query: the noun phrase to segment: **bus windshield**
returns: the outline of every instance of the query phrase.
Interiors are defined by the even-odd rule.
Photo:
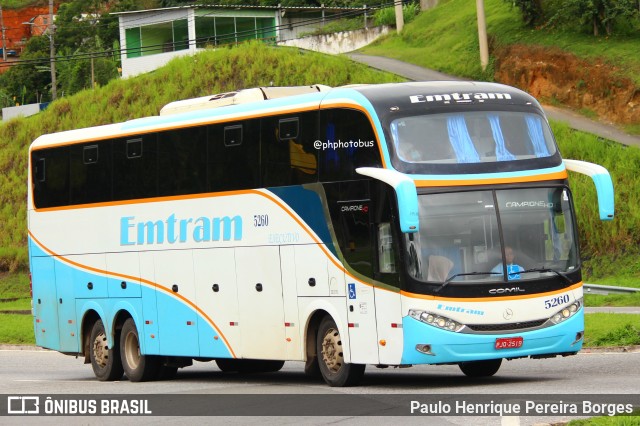
[[[512,111],[470,111],[466,112],[409,116],[395,119],[390,124],[390,129],[396,154],[400,161],[411,164],[439,164],[490,163],[551,157],[556,153],[555,142],[543,117],[535,113]]]
[[[405,245],[408,273],[417,280],[427,282],[443,282],[496,281],[527,280],[556,276],[567,279],[564,274],[576,270],[578,266],[577,247],[569,192],[565,187],[550,188],[533,188],[506,190],[492,190],[419,195],[420,233],[405,236]]]

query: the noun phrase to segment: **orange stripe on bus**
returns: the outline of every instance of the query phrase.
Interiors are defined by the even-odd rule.
[[[429,187],[452,186],[464,186],[479,185],[500,184],[534,182],[552,180],[560,180],[567,179],[568,175],[566,170],[557,172],[528,176],[509,177],[499,178],[475,179],[465,180],[467,179],[455,180],[416,180],[415,183],[417,187]]]
[[[95,268],[75,262],[55,253],[46,247],[29,231],[28,232],[31,238],[45,251],[63,262],[74,266],[81,269],[91,271],[102,275],[121,278],[126,278],[138,282],[146,284],[155,288],[159,289],[172,296],[180,299],[199,313],[210,323],[222,338],[234,358],[236,357],[235,353],[227,339],[215,323],[205,312],[192,302],[183,296],[174,292],[170,289],[149,280],[118,273],[106,271]]]

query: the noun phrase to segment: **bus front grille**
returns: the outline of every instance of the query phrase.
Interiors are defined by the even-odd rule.
[[[523,322],[500,324],[467,324],[466,326],[471,332],[484,333],[504,332],[521,330],[528,329],[537,328],[541,326],[548,320],[543,319],[542,320],[538,320]]]

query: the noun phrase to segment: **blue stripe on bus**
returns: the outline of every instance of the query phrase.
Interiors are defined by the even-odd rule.
[[[324,216],[325,208],[318,194],[301,186],[291,186],[289,187],[274,187],[266,188],[284,201],[288,206],[296,212],[308,227],[310,227],[313,231],[333,254],[338,258],[328,227],[329,219]]]
[[[100,315],[105,327],[109,345],[113,345],[112,327],[116,315],[123,310],[128,312],[135,322],[138,329],[142,354],[198,357],[210,357],[233,358],[222,338],[207,319],[181,300],[164,291],[160,291],[151,286],[127,280],[127,291],[138,297],[109,297],[109,290],[119,289],[122,278],[110,277],[71,265],[47,253],[30,238],[31,265],[38,265],[40,259],[49,267],[32,269],[34,292],[34,326],[37,345],[65,352],[79,352],[82,321],[88,310],[94,310]],[[71,279],[71,283],[58,283],[58,294],[63,287],[67,290],[63,302],[69,302],[69,297],[76,302],[70,309],[67,304],[59,303],[60,298],[56,291],[56,279]],[[86,288],[89,282],[93,283],[93,291]],[[44,317],[39,319],[40,303]],[[65,313],[65,308],[74,310]],[[191,321],[191,325],[187,327],[187,321]]]
[[[403,318],[404,345],[401,364],[430,364],[453,363],[503,358],[526,357],[536,355],[578,352],[582,346],[582,340],[574,344],[577,333],[584,331],[584,311],[582,310],[570,318],[557,325],[537,330],[515,333],[495,335],[469,334],[456,333],[425,324],[408,316]],[[517,337],[523,337],[523,346],[516,349],[495,349],[494,345],[497,337]],[[434,355],[427,355],[416,350],[416,345],[423,344],[431,345],[431,350]]]

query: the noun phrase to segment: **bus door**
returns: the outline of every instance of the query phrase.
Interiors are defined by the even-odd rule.
[[[372,203],[369,198],[354,198],[348,200],[338,201],[339,216],[341,232],[339,238],[340,247],[346,263],[345,281],[346,281],[348,332],[350,344],[351,358],[348,362],[357,363],[378,364],[379,360],[377,348],[376,305],[374,289],[372,280],[373,274],[373,250],[370,211]],[[350,182],[353,187],[367,186],[356,192],[366,196],[368,192],[368,181]]]
[[[241,344],[239,353],[235,354],[242,358],[258,359],[285,360],[286,350],[283,295],[279,247],[275,246],[263,246],[261,247],[240,247],[235,249],[237,285],[238,290],[240,338]]]
[[[403,348],[402,307],[400,292],[400,275],[398,269],[400,262],[397,247],[400,239],[396,231],[398,227],[392,212],[396,210],[395,193],[391,187],[381,182],[374,182],[372,186],[372,199],[376,200],[372,205],[371,213],[374,254],[374,261],[375,297],[377,308],[376,313],[379,359],[380,364],[398,364],[401,360]]]

